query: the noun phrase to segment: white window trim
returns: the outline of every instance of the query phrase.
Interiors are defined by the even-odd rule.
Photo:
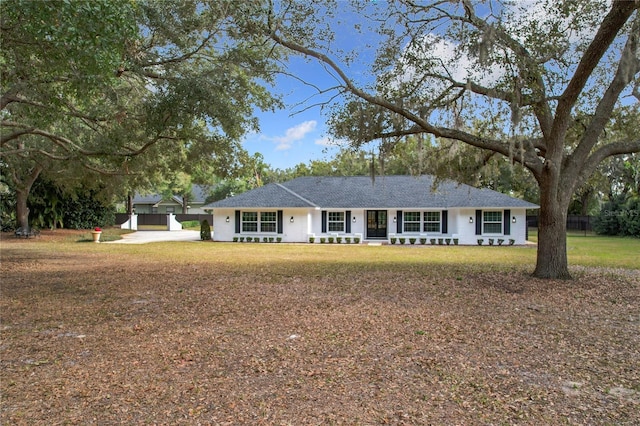
[[[436,210],[431,210],[429,211],[425,211],[423,216],[422,229],[424,233],[431,234],[442,234],[442,211],[440,210],[434,211]],[[438,223],[438,230],[436,231],[426,231],[424,230],[427,223],[432,224]],[[438,220],[436,221],[427,221],[427,213],[438,213]]]
[[[241,211],[241,224],[240,229],[242,234],[268,235],[277,235],[277,223],[278,219],[277,215],[277,211],[273,210],[266,210],[264,211]],[[266,221],[263,223],[275,224],[274,231],[262,231],[262,213],[271,213],[275,214],[275,221]],[[245,221],[244,216],[245,213],[256,213],[256,221]],[[245,223],[256,223],[256,231],[245,231],[244,228]]]
[[[346,215],[345,211],[327,211],[327,233],[340,233],[340,232],[344,233],[346,228],[345,222],[346,220]],[[331,215],[333,214],[340,214],[342,215],[342,219],[341,221],[337,220],[331,220]],[[331,224],[341,224],[341,229],[339,230],[331,229]]]
[[[411,210],[413,211],[404,211],[402,219],[402,229],[403,233],[408,234],[417,234],[421,233],[422,227],[422,219],[423,215],[421,211]],[[418,213],[418,220],[414,221],[413,220],[409,221],[407,219],[407,215],[411,213]],[[407,230],[407,224],[418,224],[418,231],[411,230]]]
[[[277,232],[277,227],[278,219],[277,212],[275,211],[261,211],[260,213],[259,211],[259,216],[258,229],[260,229],[259,233],[264,234],[276,234]],[[262,215],[266,213],[271,213],[275,216],[273,221],[263,221],[262,219]],[[271,231],[263,231],[262,229],[262,225],[263,223],[267,224],[273,224],[275,230]]]
[[[253,234],[257,234],[258,232],[259,226],[260,212],[248,211],[242,211],[241,214],[241,228],[240,226],[241,233]],[[254,221],[249,221],[245,220],[245,213],[256,213],[256,220]],[[245,225],[250,223],[252,224],[255,223],[256,225],[256,230],[254,231],[246,231],[244,227]]]
[[[482,210],[482,235],[494,236],[498,236],[503,234],[504,225],[503,223],[504,215],[504,211],[500,210]],[[485,221],[485,214],[490,212],[500,213],[500,221]],[[497,224],[498,222],[500,225],[500,232],[486,232],[485,229],[486,224]]]

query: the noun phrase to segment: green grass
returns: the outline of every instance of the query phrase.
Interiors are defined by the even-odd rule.
[[[257,265],[281,264],[284,269],[297,265],[313,265],[321,274],[323,270],[347,270],[356,263],[362,267],[385,264],[390,270],[428,264],[436,265],[458,271],[471,267],[482,270],[523,268],[534,269],[536,260],[536,250],[534,246],[523,247],[455,246],[435,247],[425,246],[408,247],[390,246],[295,244],[195,243],[166,242],[140,245],[101,245],[96,250],[111,252],[138,254],[162,260],[170,254],[171,260],[178,263],[211,263],[248,265],[252,269]],[[640,241],[626,238],[594,237],[569,237],[568,242],[569,265],[574,265],[636,269],[640,268],[637,260],[640,256]]]
[[[115,254],[140,255],[150,259],[180,263],[208,263],[245,265],[252,270],[255,266],[278,264],[285,269],[295,266],[313,267],[315,273],[332,270],[347,271],[355,264],[362,267],[386,265],[387,269],[409,268],[430,264],[459,273],[470,267],[481,270],[534,269],[536,260],[536,246],[407,246],[387,245],[379,246],[335,244],[266,244],[191,242],[169,242],[138,245],[84,244],[77,246],[78,241],[91,241],[91,235],[88,230],[79,240],[77,236],[53,243],[31,244],[24,246],[40,250],[65,251],[90,250],[104,255]],[[640,239],[572,234],[567,237],[568,258],[570,266],[576,265],[633,269],[640,269]],[[111,241],[130,231],[117,229],[105,229],[101,241]],[[530,241],[537,241],[537,233],[530,232]]]
[[[104,228],[101,235],[100,240],[102,242],[115,241],[121,239],[122,235],[134,232],[130,230],[125,230],[117,228]],[[79,239],[77,236],[69,237],[68,240],[78,242],[93,242],[93,237],[91,231],[87,231],[85,235],[84,233]]]
[[[605,267],[614,267],[632,269],[640,269],[640,239],[628,237],[607,236],[603,236],[588,232],[573,231],[575,232],[568,232],[567,239],[567,252],[569,264],[574,265]],[[529,230],[529,240],[536,243],[538,239],[537,230]]]
[[[573,236],[568,236],[567,241],[567,251],[569,263],[587,266],[601,266],[627,268],[636,269],[640,268],[640,239],[635,238],[621,237],[589,236],[585,237]]]

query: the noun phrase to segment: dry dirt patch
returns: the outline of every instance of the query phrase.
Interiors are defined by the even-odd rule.
[[[128,255],[101,256],[91,251],[44,253],[7,241],[2,244],[1,353],[2,424],[534,424],[638,424],[640,420],[640,279],[637,271],[618,275],[615,271],[577,270],[575,280],[568,282],[532,280],[518,267],[496,272],[422,263],[405,268],[400,264],[377,266],[356,261],[334,266],[312,261],[280,262],[275,258],[255,266],[217,261],[175,262]]]

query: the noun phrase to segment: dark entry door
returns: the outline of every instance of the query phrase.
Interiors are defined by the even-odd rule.
[[[387,210],[367,210],[367,239],[387,239]]]

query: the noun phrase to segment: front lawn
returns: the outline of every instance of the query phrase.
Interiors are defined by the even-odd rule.
[[[638,424],[640,399],[640,271],[625,261],[612,268],[609,259],[589,252],[601,250],[590,243],[573,250],[573,281],[546,281],[529,278],[535,262],[535,247],[420,247],[286,244],[166,243],[139,245],[82,244],[45,235],[39,240],[1,240],[0,359],[0,424],[366,424]],[[633,242],[623,250],[639,250]]]
[[[640,238],[609,236],[603,236],[592,233],[586,233],[577,232],[569,232],[567,238],[567,250],[569,265],[595,266],[627,268],[640,268]],[[530,230],[529,235],[529,241],[537,242],[537,232]]]

